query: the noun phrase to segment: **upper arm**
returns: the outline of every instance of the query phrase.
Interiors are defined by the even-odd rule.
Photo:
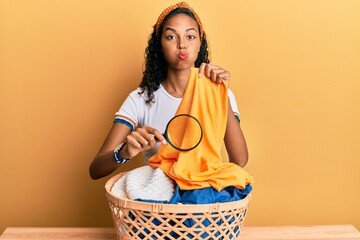
[[[113,150],[121,143],[125,141],[127,135],[129,135],[135,128],[139,123],[139,119],[141,119],[141,111],[140,107],[142,103],[142,99],[138,93],[138,90],[136,90],[129,94],[129,95],[125,100],[118,111],[115,114],[115,118],[112,126],[101,148],[100,149],[99,154],[108,152]]]
[[[229,157],[229,161],[237,164],[241,166],[245,166],[248,160],[248,153],[246,141],[240,126],[238,119],[236,119],[236,115],[235,112],[233,112],[231,104],[229,103],[228,110],[228,117],[226,131],[224,140],[227,152]],[[230,102],[230,96],[229,98],[229,102]],[[235,113],[235,118],[234,116]]]
[[[127,135],[131,132],[130,128],[126,125],[121,123],[114,122],[103,144],[100,149],[99,154],[109,152],[109,151],[113,151],[120,143],[124,142]]]

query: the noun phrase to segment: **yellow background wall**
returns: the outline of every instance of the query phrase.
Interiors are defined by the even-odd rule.
[[[250,158],[247,168],[255,177],[253,197],[246,225],[353,224],[360,230],[360,1],[310,0],[297,1],[279,0],[237,1],[193,0],[189,2],[201,17],[209,40],[213,62],[227,68],[232,74],[231,88],[235,92],[241,113],[242,124],[248,143]],[[0,233],[8,226],[112,226],[111,216],[104,195],[104,184],[109,177],[96,181],[89,180],[88,167],[111,126],[114,114],[129,92],[138,86],[142,72],[144,51],[152,26],[163,9],[176,1],[64,0],[0,0]],[[142,164],[141,158],[137,158],[121,170],[128,170]]]

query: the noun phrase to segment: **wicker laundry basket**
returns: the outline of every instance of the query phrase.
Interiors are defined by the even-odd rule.
[[[111,193],[111,188],[124,173],[121,173],[108,180],[105,186],[107,199],[111,210],[117,236],[117,239],[167,239],[171,240],[184,239],[206,239],[210,240],[225,239],[240,239],[240,235],[245,219],[250,199],[250,194],[242,200],[224,203],[202,204],[174,204],[152,203],[136,201],[117,197]]]

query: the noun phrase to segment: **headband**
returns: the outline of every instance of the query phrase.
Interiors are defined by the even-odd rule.
[[[201,21],[199,17],[195,11],[186,3],[184,2],[180,2],[165,9],[159,16],[155,26],[156,26],[156,34],[158,38],[160,35],[160,27],[164,20],[167,15],[172,11],[179,8],[185,8],[189,10],[194,16],[199,26],[200,34],[200,38],[202,38],[204,32],[203,29]]]

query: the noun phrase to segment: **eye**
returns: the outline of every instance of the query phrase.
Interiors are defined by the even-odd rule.
[[[188,39],[192,40],[196,38],[194,35],[191,35],[187,36]]]
[[[173,35],[167,35],[169,36],[165,36],[165,37],[167,40],[171,40],[177,38]]]

